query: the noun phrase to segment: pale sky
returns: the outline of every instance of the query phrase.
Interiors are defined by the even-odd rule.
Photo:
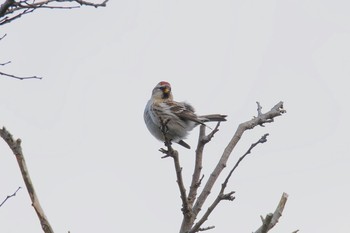
[[[182,218],[180,196],[171,159],[159,159],[163,155],[157,150],[164,145],[152,137],[143,123],[144,108],[154,86],[160,81],[165,80],[171,83],[175,100],[191,102],[199,114],[219,113],[228,115],[228,119],[208,146],[204,158],[204,175],[208,177],[239,124],[256,116],[256,101],[260,101],[264,112],[283,100],[287,114],[275,119],[274,123],[246,132],[231,157],[213,192],[208,204],[215,198],[220,185],[235,162],[247,149],[265,133],[269,133],[268,142],[257,147],[243,162],[230,180],[227,191],[236,190],[235,202],[222,202],[210,217],[206,225],[216,225],[212,233],[233,232],[252,232],[261,225],[260,216],[274,211],[283,192],[289,193],[289,198],[282,217],[272,232],[291,232],[297,229],[301,232],[334,233],[347,232],[350,227],[349,200],[350,155],[349,134],[349,86],[345,81],[350,77],[350,0],[273,1],[155,1],[120,0],[109,2],[107,8],[89,8],[74,10],[39,10],[0,28],[0,35],[8,34],[0,43],[0,62],[13,61],[0,70],[21,76],[36,75],[45,79],[21,81],[0,76],[0,127],[4,126],[17,138],[21,138],[23,150],[29,171],[42,206],[55,232],[87,233],[92,232],[178,232]],[[0,208],[0,233],[43,232],[26,190],[22,189]],[[18,186],[25,187],[15,158],[3,140],[0,142],[0,201],[15,191]],[[179,152],[188,191],[195,149],[187,150],[175,145]],[[198,136],[198,129],[194,129],[187,141],[194,149]]]

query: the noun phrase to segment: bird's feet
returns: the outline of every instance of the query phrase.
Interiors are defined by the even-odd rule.
[[[166,140],[164,143],[167,148],[168,149],[160,148],[159,151],[162,152],[164,154],[166,154],[160,158],[163,158],[172,157],[174,152],[174,150],[171,145],[172,145],[171,141],[170,140]]]

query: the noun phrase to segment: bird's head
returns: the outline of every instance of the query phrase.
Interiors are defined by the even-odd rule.
[[[164,81],[162,81],[158,83],[153,90],[152,95],[152,97],[156,100],[173,100],[173,98],[171,90],[171,86],[168,82]]]

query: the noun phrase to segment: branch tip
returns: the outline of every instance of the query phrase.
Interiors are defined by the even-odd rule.
[[[215,228],[215,226],[209,226],[204,228],[200,228],[199,227],[198,232],[201,231],[205,231],[210,230]]]
[[[266,215],[265,220],[261,215],[262,225],[258,230],[257,230],[253,233],[266,233],[276,225],[282,215],[288,196],[288,194],[287,193],[283,193],[282,196],[274,213],[270,213]]]
[[[262,115],[262,111],[261,113],[262,108],[259,102],[257,101],[256,100],[258,114],[258,117]]]
[[[13,194],[7,196],[2,202],[1,204],[0,202],[0,207],[9,199],[12,197],[16,196],[17,192],[21,189],[20,185]]]

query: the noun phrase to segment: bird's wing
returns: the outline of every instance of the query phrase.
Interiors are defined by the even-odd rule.
[[[202,125],[206,125],[200,120],[199,120],[197,116],[194,112],[195,111],[193,107],[189,104],[184,102],[179,102],[171,101],[173,102],[168,102],[169,108],[173,114],[177,116],[181,119],[183,120],[187,120],[195,122]]]

